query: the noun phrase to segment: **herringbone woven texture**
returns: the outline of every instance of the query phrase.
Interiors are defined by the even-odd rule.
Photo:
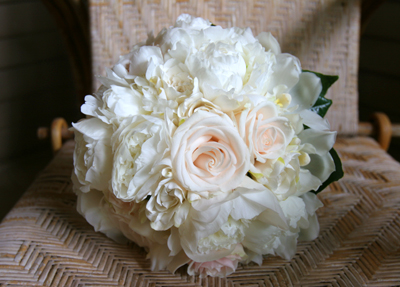
[[[289,262],[279,258],[266,258],[262,266],[254,265],[240,267],[237,272],[225,279],[213,278],[202,279],[187,276],[183,268],[174,275],[166,272],[151,272],[143,250],[133,244],[119,245],[93,229],[77,212],[75,205],[76,197],[71,190],[71,181],[73,142],[68,142],[45,170],[41,174],[0,225],[0,286],[7,286],[181,286],[368,286],[400,286],[400,165],[379,148],[376,142],[368,138],[338,139],[336,148],[343,161],[345,177],[318,195],[325,205],[318,213],[321,229],[319,237],[314,241],[300,243],[295,257]]]
[[[208,19],[213,23],[226,28],[234,26],[243,27],[251,27],[255,36],[264,31],[269,31],[278,39],[283,52],[291,53],[300,59],[304,69],[316,71],[328,74],[339,75],[340,81],[333,86],[328,95],[335,103],[327,115],[333,129],[342,134],[356,134],[358,121],[358,105],[357,82],[360,5],[359,0],[231,0],[146,0],[138,1],[116,0],[90,0],[90,5],[93,71],[93,75],[105,75],[105,67],[110,67],[117,61],[119,56],[128,52],[133,45],[146,39],[148,32],[152,30],[157,34],[162,28],[171,26],[182,12]],[[94,79],[95,86],[99,87],[99,82]]]

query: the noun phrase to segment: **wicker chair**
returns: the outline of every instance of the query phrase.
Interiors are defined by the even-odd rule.
[[[184,12],[205,17],[214,23],[224,26],[250,26],[255,35],[262,31],[270,31],[278,38],[283,50],[299,57],[304,68],[340,76],[340,81],[334,85],[328,96],[333,99],[334,104],[328,115],[332,128],[340,132],[335,147],[342,159],[345,175],[343,179],[331,185],[318,196],[325,205],[318,212],[321,229],[319,237],[311,242],[300,242],[295,256],[291,261],[267,256],[261,266],[253,265],[243,266],[226,279],[189,277],[182,268],[175,275],[168,272],[152,272],[144,251],[134,244],[121,245],[96,232],[76,211],[70,178],[72,167],[73,140],[66,142],[17,204],[0,224],[0,286],[24,285],[34,286],[306,286],[391,286],[400,284],[400,165],[387,154],[373,138],[356,135],[371,133],[371,124],[358,124],[357,103],[357,79],[360,8],[360,1],[317,0],[219,1],[147,1],[89,0],[93,74],[100,74],[133,44],[146,38],[147,30],[157,31],[171,24],[178,15]],[[63,11],[70,16],[59,17],[61,23],[73,16],[85,25],[85,16],[79,1],[64,1],[72,4],[66,6],[55,1],[47,0],[46,3],[56,11]],[[56,151],[61,145],[61,136],[69,137],[64,121],[56,120],[53,125],[59,133],[52,135]],[[74,53],[75,73],[85,73],[78,63],[85,58],[84,53]],[[81,90],[91,89],[86,72]],[[74,22],[68,22],[65,29],[70,29]],[[82,39],[89,41],[83,32]],[[41,129],[42,136],[47,132]]]

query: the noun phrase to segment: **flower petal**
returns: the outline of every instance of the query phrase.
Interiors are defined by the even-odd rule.
[[[322,86],[320,78],[314,74],[309,72],[302,72],[299,77],[299,82],[288,92],[292,96],[292,100],[289,107],[293,107],[297,105],[299,111],[306,109],[307,110],[313,106],[322,90]]]
[[[300,112],[300,115],[303,120],[304,125],[316,130],[329,130],[330,126],[327,120],[323,118],[316,113],[309,110],[304,110]]]
[[[137,50],[133,52],[131,59],[131,63],[130,68],[131,66],[130,74],[133,75],[140,76],[144,76],[148,67],[151,58],[154,64],[155,63],[159,65],[163,63],[163,57],[161,51],[159,47],[151,46],[142,46]]]
[[[279,44],[275,37],[269,32],[262,32],[256,37],[260,43],[265,49],[266,51],[270,51],[275,54],[277,55],[281,53],[281,49]]]
[[[268,87],[268,91],[273,94],[273,89],[277,86],[281,85],[285,85],[288,91],[289,90],[296,85],[299,80],[299,76],[301,73],[301,66],[299,60],[295,57],[291,55],[287,54],[280,54],[276,56],[276,63],[273,67],[273,73],[269,80]]]
[[[99,231],[105,234],[110,238],[120,243],[124,243],[127,241],[126,238],[119,229],[118,226],[115,226],[109,217],[106,207],[104,206],[105,202],[103,200],[104,197],[102,192],[95,190],[85,193],[75,189],[74,191],[77,195],[77,209],[80,214],[94,227],[95,231]]]
[[[303,167],[304,168],[309,170],[314,176],[318,177],[321,181],[322,182],[326,181],[332,172],[335,171],[335,165],[332,157],[328,151],[327,153],[326,153],[322,155],[315,154],[311,154],[309,155],[311,160],[309,164]]]
[[[306,129],[301,132],[298,136],[301,140],[302,144],[307,143],[308,143],[312,144],[315,148],[316,152],[318,155],[322,155],[328,152],[332,148],[334,143],[335,143],[336,137],[337,132],[327,131],[323,131],[311,129]]]

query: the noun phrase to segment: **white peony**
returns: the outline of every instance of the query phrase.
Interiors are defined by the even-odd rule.
[[[188,216],[191,220],[186,220],[179,229],[181,245],[188,257],[197,262],[211,261],[229,255],[235,245],[239,242],[243,235],[240,235],[244,227],[248,224],[248,220],[257,219],[266,224],[274,226],[285,231],[288,227],[285,217],[277,199],[271,191],[247,177],[246,176],[241,185],[230,193],[221,193],[210,198],[200,198],[192,203]],[[236,227],[228,231],[233,222],[235,222]]]
[[[76,143],[73,157],[74,161],[74,178],[77,186],[79,181],[79,189],[83,192],[88,192],[92,189],[96,189],[102,191],[108,191],[108,182],[111,178],[112,158],[112,152],[110,139],[112,134],[112,128],[96,118],[84,119],[73,125],[73,130],[75,133],[75,139]]]
[[[151,189],[146,188],[156,187],[157,182],[154,180],[148,181],[151,177],[150,172],[155,162],[161,158],[161,154],[165,150],[167,146],[163,123],[159,118],[148,116],[137,116],[130,119],[125,120],[114,133],[111,140],[113,145],[114,155],[111,183],[112,190],[117,197],[125,201],[135,200],[141,201],[149,194]]]

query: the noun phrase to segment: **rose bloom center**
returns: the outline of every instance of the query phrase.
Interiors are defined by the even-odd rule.
[[[259,138],[258,142],[258,146],[260,153],[264,153],[267,152],[270,147],[274,144],[277,139],[277,132],[275,128],[267,127],[261,131],[261,135]]]
[[[231,152],[228,148],[227,145],[220,142],[215,138],[211,136],[205,137],[203,142],[195,149],[192,155],[193,164],[198,168],[209,173],[214,176],[219,174],[228,168],[229,168],[229,164],[235,163],[235,159],[231,157]]]

